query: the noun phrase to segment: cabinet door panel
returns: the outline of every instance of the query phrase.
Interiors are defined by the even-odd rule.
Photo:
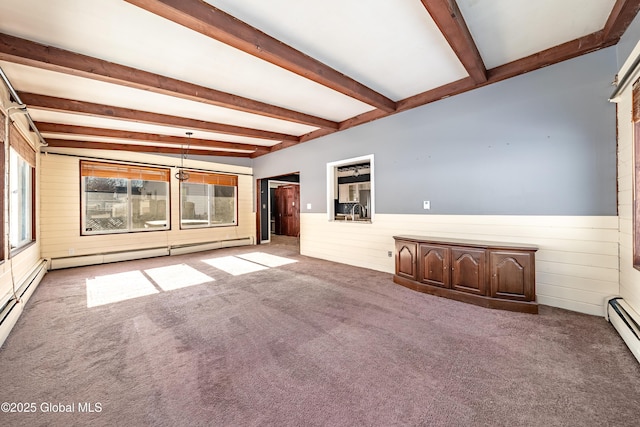
[[[535,297],[535,275],[533,258],[533,254],[504,251],[492,251],[490,255],[491,283],[491,296],[494,297],[526,301],[533,301]]]
[[[424,283],[446,288],[450,288],[450,249],[442,246],[421,244],[419,248],[419,280]]]
[[[481,249],[463,248],[453,248],[451,252],[452,262],[451,272],[452,276],[452,288],[462,291],[480,295],[486,295],[485,255],[485,251]]]
[[[396,241],[396,275],[417,281],[417,260],[416,256],[417,252],[417,243],[404,241]]]
[[[349,185],[347,184],[339,184],[338,187],[338,195],[339,203],[347,203],[349,199]]]

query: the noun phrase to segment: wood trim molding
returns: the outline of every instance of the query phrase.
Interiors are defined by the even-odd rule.
[[[473,38],[468,28],[460,10],[455,0],[421,0],[423,4],[455,53],[475,83],[481,83],[487,81],[487,70]]]
[[[124,0],[129,3],[240,50],[282,68],[370,105],[388,112],[394,111],[396,106],[394,101],[328,66],[213,6],[201,0]]]
[[[603,41],[617,43],[637,14],[640,9],[640,0],[617,0],[603,29]]]
[[[488,79],[480,83],[475,82],[471,77],[464,78],[404,99],[397,102],[397,111],[390,113],[374,110],[351,118],[339,123],[338,129],[320,129],[301,136],[298,143],[305,142],[342,130],[366,123],[404,111],[488,85],[573,58],[604,48],[614,45],[613,41],[603,41],[602,30],[548,49],[518,60],[494,68],[487,71]],[[271,147],[270,153],[298,144],[294,142],[286,141]]]
[[[74,148],[81,149],[104,150],[127,151],[131,152],[150,153],[176,154],[180,155],[184,154],[182,149],[178,148],[130,144],[110,143],[58,139],[47,139],[48,148]],[[189,155],[218,156],[241,157],[251,158],[252,153],[236,152],[211,150],[193,149],[189,149]],[[45,147],[43,151],[48,151]]]
[[[41,133],[68,135],[96,136],[100,137],[113,138],[132,140],[147,142],[155,142],[183,146],[193,145],[194,146],[215,148],[232,150],[261,151],[265,153],[268,151],[268,147],[256,146],[248,144],[193,138],[156,134],[110,129],[61,124],[42,122],[35,122]]]
[[[136,122],[183,128],[187,130],[198,130],[278,141],[299,141],[298,136],[280,133],[224,124],[162,114],[100,104],[29,93],[19,92],[20,99],[30,107],[48,110],[66,112],[73,112],[90,116],[118,119]]]
[[[224,92],[126,66],[31,41],[6,34],[0,33],[0,60],[6,61],[120,85],[231,109],[323,128],[337,128],[337,123],[332,121]]]

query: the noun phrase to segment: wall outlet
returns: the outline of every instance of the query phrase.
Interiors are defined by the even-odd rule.
[[[392,251],[388,251],[388,257],[392,257]]]
[[[307,203],[307,210],[311,210],[312,207],[310,206],[312,206],[311,203]]]
[[[430,201],[423,201],[423,209],[428,210],[430,210]]]

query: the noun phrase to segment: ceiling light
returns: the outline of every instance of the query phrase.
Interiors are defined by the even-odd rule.
[[[180,181],[185,181],[189,179],[189,173],[184,170],[184,161],[187,157],[188,150],[190,144],[187,144],[187,147],[185,151],[184,145],[181,146],[182,150],[181,161],[181,166],[177,173],[175,175],[176,179]],[[187,137],[188,136],[190,142],[191,135],[194,133],[190,132],[186,132]]]

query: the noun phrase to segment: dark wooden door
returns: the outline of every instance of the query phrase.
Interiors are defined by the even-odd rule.
[[[419,249],[419,254],[420,260],[418,264],[420,267],[419,276],[419,280],[424,283],[446,288],[450,288],[450,249],[444,246],[420,244]]]
[[[461,248],[452,248],[451,251],[452,264],[451,268],[452,280],[452,288],[457,290],[471,293],[479,295],[486,295],[485,254],[485,249]]]
[[[300,194],[298,185],[287,185],[275,188],[276,212],[276,234],[291,236],[298,236],[300,224],[299,219],[300,210],[299,206]]]

